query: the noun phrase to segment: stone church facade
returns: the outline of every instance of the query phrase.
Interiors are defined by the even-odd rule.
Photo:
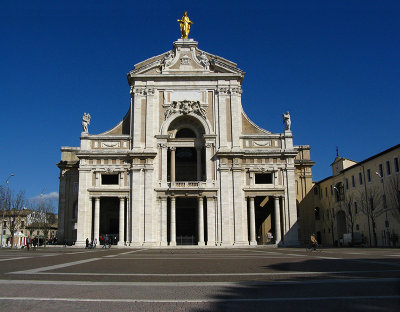
[[[281,133],[272,133],[257,126],[246,116],[241,103],[243,72],[233,62],[200,50],[197,42],[192,39],[179,39],[173,43],[173,50],[138,63],[127,75],[130,87],[131,101],[128,112],[119,124],[109,131],[95,135],[88,132],[89,114],[84,116],[80,147],[61,147],[59,206],[59,240],[83,245],[85,241],[109,237],[119,246],[166,246],[187,245],[210,246],[241,246],[268,243],[290,246],[298,243],[297,205],[312,186],[310,146],[293,146],[293,136],[290,127],[290,114],[284,114],[285,131]]]

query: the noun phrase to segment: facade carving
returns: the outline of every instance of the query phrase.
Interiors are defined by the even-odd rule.
[[[131,96],[130,108],[122,121],[112,129],[98,135],[82,133],[80,147],[63,147],[60,164],[59,238],[84,246],[86,238],[90,240],[108,237],[119,246],[174,246],[178,245],[217,246],[272,244],[291,246],[298,244],[297,203],[298,199],[297,182],[311,180],[310,146],[294,146],[291,128],[273,133],[255,125],[245,114],[241,103],[242,83],[245,74],[235,63],[200,50],[197,42],[192,39],[179,39],[173,43],[173,50],[139,63],[127,75]]]

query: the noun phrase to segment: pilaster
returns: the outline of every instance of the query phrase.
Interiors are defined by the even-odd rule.
[[[176,246],[176,201],[175,197],[171,197],[170,218],[170,246]]]
[[[168,245],[167,238],[167,197],[161,197],[160,200],[161,217],[160,220],[160,229],[161,235],[160,242],[160,246],[166,246]]]
[[[198,240],[198,244],[199,246],[203,246],[205,245],[204,240],[204,214],[203,201],[203,197],[200,196],[198,199]]]
[[[216,214],[216,200],[217,198],[212,197],[208,197],[207,200],[207,246],[215,246],[216,244],[216,232],[215,230],[217,225]]]
[[[125,206],[125,199],[124,197],[120,197],[119,212],[119,237],[118,246],[124,246],[125,244],[125,237],[124,233],[125,223],[125,212],[124,214]]]

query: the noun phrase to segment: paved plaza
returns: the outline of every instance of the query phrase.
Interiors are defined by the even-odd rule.
[[[89,250],[74,248],[53,248],[39,248],[35,251],[0,249],[0,305],[2,311],[136,311],[267,311],[291,311],[295,308],[302,311],[333,311],[340,310],[363,311],[400,311],[400,249],[326,249],[311,253],[302,248],[251,248],[209,249],[187,248],[165,249],[101,249]]]

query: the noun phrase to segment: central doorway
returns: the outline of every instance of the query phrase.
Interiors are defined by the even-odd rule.
[[[115,197],[105,197],[100,199],[100,226],[99,231],[100,235],[99,239],[101,244],[103,245],[105,240],[109,243],[114,245],[118,243],[119,237],[119,202],[120,204],[119,198]]]
[[[198,225],[197,218],[198,202],[197,198],[179,198],[179,196],[176,200],[176,241],[177,245],[197,245],[198,241]]]

